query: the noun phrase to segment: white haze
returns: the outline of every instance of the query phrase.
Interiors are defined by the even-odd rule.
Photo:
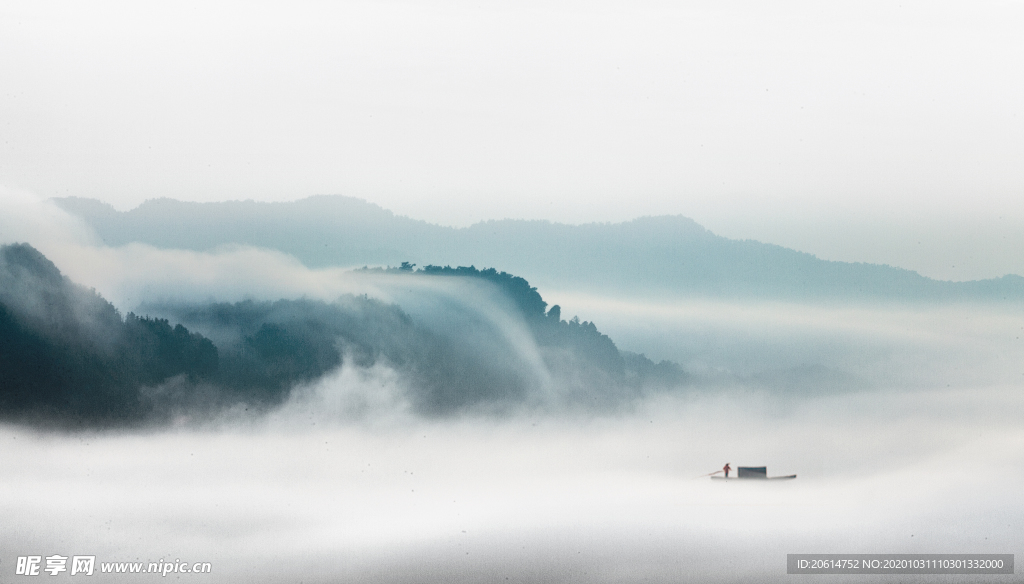
[[[34,246],[45,254],[56,253],[69,246],[86,245],[95,245],[98,239],[90,227],[81,220],[69,214],[54,203],[28,191],[0,187],[0,245],[19,242],[31,242]]]
[[[1024,312],[1016,305],[952,304],[796,304],[776,302],[726,302],[707,299],[681,299],[676,302],[642,302],[555,291],[547,296],[550,302],[557,302],[601,324],[600,328],[621,346],[656,360],[673,359],[693,371],[727,371],[743,376],[781,372],[818,364],[856,377],[849,381],[880,388],[892,383],[901,387],[947,386],[971,387],[979,383],[1018,383],[1024,380]]]
[[[1024,77],[1014,74],[1024,57],[1024,7],[1019,0],[776,1],[544,0],[469,2],[463,0],[306,2],[195,2],[154,3],[6,0],[0,7],[0,183],[52,196],[94,196],[125,210],[150,198],[292,200],[318,193],[358,196],[416,218],[457,225],[507,217],[568,222],[619,221],[643,215],[683,214],[723,236],[764,240],[838,260],[890,263],[942,279],[962,280],[1024,273],[1024,183],[1018,166],[1024,157]]]
[[[5,475],[0,513],[4,526],[5,559],[28,554],[96,555],[100,561],[210,561],[215,574],[195,581],[244,582],[573,581],[577,582],[784,581],[786,553],[1021,553],[1019,483],[1024,479],[1020,386],[963,390],[885,391],[795,402],[780,412],[767,395],[703,394],[642,404],[634,414],[586,420],[544,417],[434,422],[388,414],[345,421],[294,405],[265,421],[127,435],[105,434],[43,435],[10,426],[0,429]],[[767,465],[773,474],[800,473],[798,480],[782,484],[724,485],[700,477],[726,462]],[[377,385],[373,378],[358,381],[341,375],[337,383]],[[96,581],[129,581],[127,577],[107,576]]]
[[[697,375],[692,384],[603,415],[550,413],[539,404],[516,414],[427,420],[412,413],[402,377],[383,365],[358,370],[347,366],[295,392],[290,401],[264,417],[233,409],[215,420],[130,432],[49,433],[18,426],[0,426],[0,573],[12,578],[17,555],[96,555],[98,561],[212,562],[213,575],[178,575],[179,582],[674,582],[785,581],[786,553],[1024,553],[1024,511],[1018,490],[1024,482],[1024,314],[1015,306],[949,305],[786,305],[681,300],[654,305],[540,289],[548,302],[561,304],[563,316],[592,320],[623,349],[678,361]],[[447,281],[418,278],[387,279],[337,270],[309,270],[285,255],[245,247],[206,253],[160,250],[144,246],[104,248],[57,219],[26,229],[13,213],[5,218],[3,241],[29,240],[75,280],[100,291],[125,311],[144,301],[324,298],[359,292],[396,302],[425,322],[446,306],[476,307],[467,318],[488,319],[520,353],[529,354],[531,340],[511,315],[498,309],[488,288],[455,287]],[[768,466],[769,475],[798,474],[799,479],[776,484],[721,484],[702,477],[725,464]],[[141,577],[95,575],[92,581],[131,582]],[[871,577],[873,582],[958,580]]]

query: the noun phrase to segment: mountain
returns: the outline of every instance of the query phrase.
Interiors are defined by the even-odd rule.
[[[319,196],[292,203],[259,203],[251,201],[234,201],[218,203],[192,203],[163,198],[148,201],[127,212],[119,212],[109,205],[92,199],[72,198],[53,199],[61,207],[85,220],[107,245],[118,246],[133,242],[143,242],[157,247],[196,250],[208,250],[224,244],[235,243],[280,250],[293,255],[311,267],[398,263],[407,259],[404,254],[421,243],[441,240],[456,230],[436,226],[396,215],[379,207],[354,198]]]
[[[647,392],[680,387],[688,378],[677,365],[623,352],[592,323],[561,319],[558,306],[550,307],[525,279],[492,269],[446,268],[371,270],[381,280],[407,279],[442,281],[440,302],[423,301],[415,318],[396,305],[363,296],[346,295],[333,302],[302,300],[143,306],[151,316],[122,315],[105,299],[64,277],[52,262],[28,244],[0,245],[0,419],[69,426],[119,426],[166,422],[176,418],[209,416],[238,405],[262,411],[284,403],[298,385],[317,381],[346,364],[368,375],[377,366],[394,372],[414,413],[427,416],[448,416],[467,412],[498,413],[519,407],[613,408]],[[440,289],[435,285],[417,293],[426,297]]]
[[[394,279],[394,286],[410,287],[414,312],[364,296],[346,295],[331,303],[304,299],[237,303],[144,305],[144,310],[171,318],[216,340],[223,353],[222,362],[234,371],[223,382],[246,391],[258,391],[263,395],[285,395],[290,384],[316,379],[344,362],[363,371],[381,365],[399,374],[414,412],[427,416],[445,416],[467,412],[499,413],[524,406],[563,409],[611,409],[648,393],[681,387],[691,380],[677,364],[666,361],[655,363],[644,356],[622,351],[591,322],[561,319],[560,306],[550,307],[525,279],[493,269],[427,267],[417,270],[407,264],[400,268],[362,270],[383,282]]]
[[[882,265],[828,261],[790,249],[749,240],[732,240],[714,234],[683,216],[646,217],[615,224],[566,225],[541,221],[506,220],[481,222],[466,228],[443,227],[403,217],[362,200],[340,196],[318,196],[287,203],[234,202],[190,203],[167,199],[150,200],[125,213],[99,201],[79,198],[55,199],[62,208],[85,220],[109,246],[141,242],[159,247],[204,250],[231,243],[276,249],[293,255],[309,267],[416,264],[461,265],[499,265],[544,287],[641,296],[695,295],[722,298],[797,300],[835,299],[919,301],[1024,300],[1024,278],[1014,275],[972,282],[935,281],[909,270]]]
[[[218,353],[211,341],[180,326],[172,327],[166,320],[141,318],[131,313],[124,319],[112,305],[93,291],[70,282],[47,258],[27,244],[0,246],[0,418],[23,419],[77,425],[131,424],[147,416],[153,409],[141,388],[156,386],[172,378],[188,379],[194,384],[213,378],[218,368]]]

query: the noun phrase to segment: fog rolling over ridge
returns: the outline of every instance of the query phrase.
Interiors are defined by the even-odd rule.
[[[346,295],[330,303],[311,299],[194,304],[142,304],[143,318],[129,312],[124,319],[110,303],[62,276],[55,265],[28,244],[0,246],[0,386],[0,413],[6,418],[79,425],[136,424],[214,416],[219,409],[246,406],[258,411],[285,403],[295,385],[316,381],[345,364],[360,370],[381,366],[398,374],[407,389],[404,398],[418,414],[433,416],[471,412],[496,413],[528,407],[598,409],[621,406],[651,390],[680,386],[687,378],[678,366],[667,362],[656,364],[640,355],[623,353],[591,323],[561,319],[559,306],[550,307],[524,279],[491,269],[427,267],[364,271],[359,277],[408,292],[398,295],[414,308],[411,316],[399,306],[363,296]]]
[[[541,221],[490,221],[456,229],[402,217],[362,200],[339,196],[317,196],[290,203],[262,203],[250,201],[191,203],[165,199],[150,200],[123,213],[100,201],[77,198],[54,199],[62,208],[86,221],[108,246],[139,242],[161,247],[202,251],[233,243],[275,249],[296,256],[308,267],[394,265],[403,263],[493,266],[525,277],[544,289],[561,288],[648,297],[670,297],[678,294],[742,299],[813,300],[895,300],[902,301],[995,300],[1024,300],[1024,278],[1011,274],[998,279],[964,282],[938,282],[908,270],[886,266],[820,260],[811,255],[768,244],[727,239],[713,234],[689,219],[679,216],[646,217],[618,224],[566,225]]]

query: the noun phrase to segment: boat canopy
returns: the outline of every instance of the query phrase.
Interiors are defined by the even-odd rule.
[[[763,467],[738,467],[738,478],[765,479],[767,478],[767,472],[766,467],[762,466]]]

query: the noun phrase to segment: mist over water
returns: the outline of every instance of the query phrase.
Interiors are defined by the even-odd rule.
[[[126,431],[47,431],[11,424],[0,425],[0,548],[0,571],[12,575],[14,557],[30,555],[96,555],[98,562],[212,562],[213,575],[178,574],[178,581],[237,582],[679,582],[786,581],[786,553],[1007,553],[1024,554],[1024,508],[1018,498],[1024,475],[1024,315],[1017,306],[976,304],[886,305],[747,303],[682,298],[654,303],[541,289],[546,301],[595,324],[623,350],[679,362],[692,376],[684,385],[600,410],[572,409],[538,398],[517,408],[423,417],[410,401],[410,377],[383,361],[363,368],[346,359],[340,368],[294,389],[285,403],[258,415],[241,405],[204,418],[181,417],[164,426]],[[490,360],[510,359],[536,377],[545,374],[528,334],[486,286],[463,286],[442,279],[384,278],[337,269],[309,270],[283,254],[245,247],[206,253],[159,250],[144,246],[102,247],[53,229],[54,236],[38,244],[71,279],[96,288],[124,312],[148,303],[292,299],[334,300],[345,294],[363,294],[397,304],[433,331],[495,330],[496,347],[479,347]],[[769,476],[798,474],[794,482],[725,485],[705,477],[725,464],[768,467]],[[970,577],[870,577],[875,582],[964,582]],[[122,582],[155,577],[96,573],[96,582]],[[984,576],[984,582],[1013,581],[1014,576]],[[799,576],[801,581],[824,582],[836,577]]]
[[[969,308],[972,323],[956,308],[860,310],[847,319],[807,306],[804,322],[769,338],[771,315],[745,329],[739,321],[679,302],[678,314],[701,314],[701,326],[685,331],[682,321],[662,321],[665,356],[686,355],[688,334],[721,340],[706,350],[709,368],[749,361],[736,335],[762,340],[764,350],[791,357],[779,362],[841,366],[865,384],[794,392],[739,377],[687,387],[634,403],[624,411],[589,415],[528,410],[502,417],[476,415],[427,421],[402,402],[402,379],[386,368],[344,368],[295,392],[286,405],[261,418],[231,410],[215,421],[147,432],[54,434],[13,426],[2,427],[4,547],[8,555],[96,554],[98,561],[211,561],[215,575],[188,578],[235,582],[546,581],[784,581],[786,553],[1021,553],[1024,518],[1018,488],[1024,479],[1024,433],[1019,330],[1024,318],[1000,310]],[[723,484],[701,477],[725,463],[768,466],[769,475],[798,474],[799,479],[778,484]],[[625,337],[631,330],[608,309],[597,320]],[[637,339],[654,326],[630,312]],[[763,313],[763,307],[733,306],[744,317]],[[836,339],[834,352],[815,350],[824,338]],[[836,356],[851,346],[861,352],[844,360]],[[919,581],[965,581],[932,575]]]
[[[759,400],[711,396],[648,405],[635,415],[586,421],[518,418],[497,423],[472,420],[437,424],[411,420],[371,425],[292,421],[283,427],[201,429],[141,435],[41,436],[15,428],[4,428],[4,464],[10,471],[4,498],[5,549],[11,554],[96,554],[102,561],[170,558],[213,562],[217,581],[408,581],[423,578],[445,580],[575,581],[784,580],[785,553],[855,553],[1018,552],[1022,515],[1018,501],[1024,437],[1015,423],[1021,413],[1020,402],[997,389],[970,396],[913,394],[887,398],[877,393],[802,404],[785,413],[766,414]],[[782,484],[723,484],[697,478],[722,462],[767,464],[772,473],[799,472],[800,479]]]

